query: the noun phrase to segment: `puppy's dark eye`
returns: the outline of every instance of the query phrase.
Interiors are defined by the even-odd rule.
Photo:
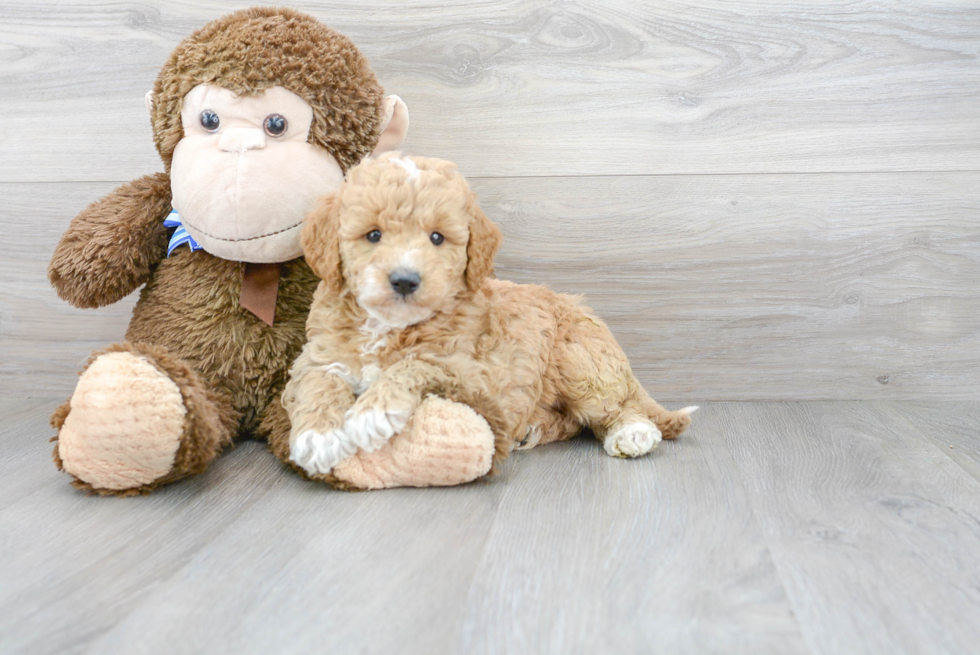
[[[430,236],[430,240],[434,245],[438,246],[442,244],[445,239],[443,235],[437,232],[433,232]]]
[[[274,137],[280,136],[286,132],[288,125],[286,118],[279,114],[273,114],[265,118],[264,124],[264,128],[267,134]]]
[[[220,122],[218,115],[212,110],[207,109],[202,111],[200,118],[201,125],[207,132],[213,132],[218,129]]]
[[[366,234],[366,238],[369,242],[374,243],[378,243],[381,239],[382,234],[380,230],[373,230]]]

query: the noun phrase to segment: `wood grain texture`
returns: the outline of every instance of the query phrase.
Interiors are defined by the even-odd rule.
[[[654,395],[665,400],[742,399],[976,398],[980,375],[980,174],[880,174],[473,179],[485,211],[501,224],[506,239],[498,260],[498,275],[521,282],[546,283],[563,292],[583,293],[623,344],[638,375]],[[112,183],[84,184],[2,184],[7,210],[0,218],[0,230],[22,236],[8,241],[0,266],[0,326],[0,385],[37,393],[69,393],[75,383],[74,373],[93,349],[122,338],[134,298],[98,311],[72,309],[57,298],[45,279],[46,262],[69,217],[113,187]]]
[[[660,400],[869,399],[862,402],[708,404],[686,436],[639,462],[612,461],[586,439],[515,455],[494,480],[452,489],[342,494],[297,479],[257,443],[241,444],[205,474],[141,499],[88,498],[73,490],[50,461],[48,415],[70,391],[89,351],[122,338],[135,297],[99,311],[75,311],[57,298],[44,279],[48,257],[71,216],[122,182],[160,169],[142,100],[170,49],[192,30],[243,4],[231,2],[22,0],[0,4],[0,352],[0,647],[3,653],[364,652],[933,653],[971,652],[980,641],[980,403],[980,2],[776,2],[465,0],[454,3],[291,0],[355,40],[389,91],[403,96],[413,113],[407,152],[455,159],[506,236],[498,274],[586,296],[625,346],[640,378]]]
[[[3,419],[0,429],[0,467],[3,492],[0,496],[0,512],[24,497],[34,493],[58,475],[50,456],[52,447],[48,440],[55,433],[48,423],[49,416],[60,403],[19,397],[10,397],[5,394],[0,400],[0,415]],[[48,457],[43,456],[46,450]]]
[[[0,399],[0,499],[0,651],[7,653],[305,653],[321,650],[364,653],[601,652],[714,653],[966,653],[979,643],[980,484],[949,453],[947,440],[980,432],[980,403],[895,402],[712,403],[701,409],[690,432],[646,458],[628,462],[608,458],[591,438],[518,453],[489,481],[450,489],[404,490],[347,494],[305,482],[286,470],[258,443],[241,444],[206,473],[140,499],[91,498],[74,490],[50,462],[46,418],[57,400]]]
[[[260,443],[245,444],[220,460],[208,473],[154,495],[119,503],[105,498],[85,496],[68,485],[68,477],[54,469],[47,438],[52,432],[44,415],[21,430],[1,434],[3,450],[13,449],[22,455],[2,462],[3,496],[13,498],[0,509],[0,566],[1,650],[6,653],[81,653],[94,638],[120,621],[146,600],[159,584],[240,516],[245,509],[284,481],[284,469]],[[59,402],[46,401],[40,414],[49,414]],[[29,453],[29,466],[19,463]]]
[[[725,436],[743,483],[807,641],[814,653],[971,653],[980,640],[980,568],[980,482],[955,463],[929,436],[955,405],[930,403],[896,414],[893,406],[867,403],[802,404],[775,403],[764,405],[730,405]],[[957,421],[971,420],[974,438],[980,428],[974,419],[958,414]]]
[[[503,225],[505,240],[498,273],[522,282],[544,282],[564,292],[583,293],[623,344],[638,374],[653,393],[669,399],[847,399],[932,396],[975,400],[980,372],[980,174],[961,174],[714,176],[508,180],[482,180],[476,186],[490,215]]]
[[[459,653],[808,653],[770,554],[734,469],[731,453],[717,434],[727,412],[713,404],[697,414],[693,428],[676,442],[665,443],[651,456],[627,462],[602,456],[600,444],[581,439],[518,455],[509,473],[498,513],[467,598],[467,613]]]
[[[946,454],[980,482],[980,408],[976,402],[945,403],[936,411],[930,411],[929,403],[915,402],[892,402],[887,405],[887,411],[905,422],[909,429],[923,432]],[[920,418],[928,412],[928,421],[922,422]]]
[[[92,202],[111,191],[117,185],[113,183],[61,184],[0,185],[0,192],[12,214],[0,220],[0,229],[15,236],[4,243],[0,266],[0,388],[4,394],[33,393],[49,396],[70,393],[77,381],[75,374],[84,364],[93,350],[123,339],[137,295],[133,294],[115,305],[95,310],[76,310],[58,297],[47,281],[47,266],[56,245],[71,218]]]
[[[328,650],[353,653],[452,653],[461,626],[467,589],[495,518],[499,496],[505,489],[502,480],[449,489],[395,490],[389,493],[344,494],[289,476],[278,491],[185,565],[179,568],[143,603],[113,629],[92,642],[89,652],[128,654],[140,649],[141,644],[166,644],[174,652],[307,653]],[[187,612],[193,607],[208,608],[205,612]],[[161,622],[161,615],[176,619]]]
[[[308,2],[292,1],[349,36],[367,53],[387,90],[404,96],[412,112],[411,151],[457,160],[469,174],[479,176],[933,170],[980,170],[980,57],[980,4],[947,0],[915,3],[836,0],[817,4],[763,0],[742,3],[605,0],[599,3],[549,2],[545,0],[468,0],[443,4],[420,0],[392,4],[378,0]],[[242,4],[235,2],[100,3],[63,0],[19,1],[0,6],[0,148],[0,181],[91,181],[128,179],[159,169],[142,100],[170,49],[189,32]]]

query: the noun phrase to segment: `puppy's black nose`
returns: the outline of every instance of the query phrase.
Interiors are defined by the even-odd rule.
[[[415,292],[420,284],[421,279],[418,273],[398,270],[392,273],[389,277],[390,282],[395,291],[403,296],[407,296]]]

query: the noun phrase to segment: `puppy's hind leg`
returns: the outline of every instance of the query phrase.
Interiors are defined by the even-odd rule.
[[[653,449],[663,439],[674,439],[690,425],[691,415],[698,407],[689,407],[675,411],[666,410],[650,397],[633,377],[629,385],[633,390],[629,397],[624,400],[620,414],[613,413],[605,433],[601,438],[606,452],[612,456],[625,457],[634,457],[642,455]]]
[[[633,374],[624,353],[606,326],[598,319],[585,312],[569,320],[565,337],[556,349],[561,395],[571,411],[582,423],[591,427],[609,455],[620,457],[638,457],[651,451],[664,439],[673,439],[690,424],[690,414],[695,407],[671,413],[650,398]]]
[[[537,446],[572,438],[582,431],[582,425],[562,408],[558,408],[538,406],[527,421],[527,429],[526,436],[515,446],[514,450],[527,450]]]

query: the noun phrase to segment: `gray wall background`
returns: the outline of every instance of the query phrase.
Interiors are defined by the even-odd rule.
[[[980,355],[980,5],[960,2],[634,2],[468,1],[449,3],[357,1],[292,3],[351,37],[368,56],[387,91],[404,97],[413,116],[406,152],[456,160],[505,234],[497,275],[586,295],[623,343],[641,380],[659,400],[704,400],[977,398]],[[74,310],[57,298],[44,277],[48,258],[69,220],[89,203],[132,178],[160,169],[142,99],[171,48],[192,30],[244,4],[228,2],[78,2],[59,0],[0,4],[0,324],[0,391],[53,396],[68,394],[89,351],[122,338],[135,297],[101,310]]]

